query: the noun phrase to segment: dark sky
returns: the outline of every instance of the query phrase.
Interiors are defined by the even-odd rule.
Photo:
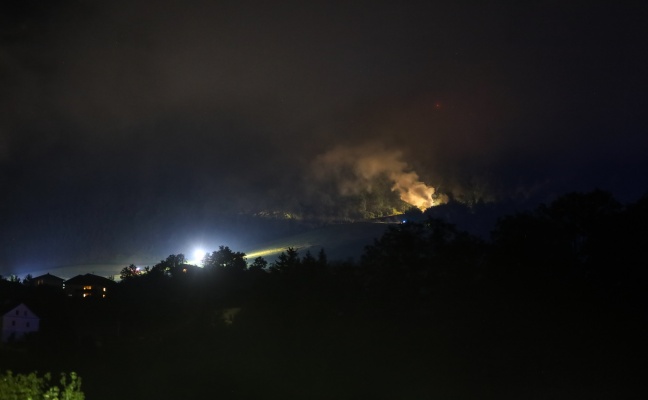
[[[244,1],[92,1],[19,0],[2,2],[0,13],[0,275],[69,263],[120,262],[179,252],[193,239],[235,245],[235,236],[255,236],[222,215],[290,208],[326,197],[316,178],[323,158],[344,151],[347,158],[386,157],[440,192],[497,199],[513,197],[546,199],[570,191],[604,188],[626,203],[648,191],[647,120],[648,13],[644,2],[548,1],[521,2],[349,1],[248,2]]]

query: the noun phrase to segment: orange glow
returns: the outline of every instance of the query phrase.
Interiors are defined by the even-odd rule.
[[[399,193],[401,200],[418,208],[423,211],[428,208],[447,202],[447,196],[443,195],[437,195],[435,188],[427,185],[419,180],[418,175],[414,172],[402,172],[400,173],[392,173],[390,177],[395,183],[391,190]]]
[[[371,190],[375,179],[386,176],[393,182],[392,191],[397,192],[401,200],[422,210],[447,202],[447,196],[437,193],[435,188],[424,183],[420,180],[419,176],[403,158],[403,153],[397,150],[387,149],[377,145],[368,145],[355,147],[338,147],[318,157],[314,164],[318,175],[323,177],[330,176],[337,178],[338,187],[341,195],[352,195]],[[344,172],[350,169],[352,173]]]

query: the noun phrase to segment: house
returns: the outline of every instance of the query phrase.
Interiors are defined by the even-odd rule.
[[[24,303],[21,303],[10,309],[2,315],[2,342],[6,342],[10,341],[23,339],[26,334],[38,332],[40,323],[40,318],[29,309]]]
[[[33,286],[42,287],[51,287],[59,289],[63,289],[64,285],[64,279],[47,273],[47,274],[34,277],[31,281]]]
[[[65,291],[68,296],[86,298],[105,298],[109,296],[116,284],[113,280],[92,274],[88,274],[82,275],[78,275],[65,281]]]

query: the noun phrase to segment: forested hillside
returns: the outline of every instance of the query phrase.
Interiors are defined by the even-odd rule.
[[[0,349],[0,369],[18,371],[74,371],[82,377],[86,399],[168,399],[191,398],[245,399],[400,399],[643,398],[648,392],[645,377],[648,271],[644,252],[648,245],[648,197],[624,206],[606,192],[570,193],[545,206],[500,218],[487,239],[470,234],[443,220],[421,217],[421,221],[395,225],[366,249],[358,262],[329,261],[325,251],[314,254],[288,249],[272,264],[261,258],[246,261],[244,254],[223,246],[207,255],[202,269],[187,264],[183,255],[172,255],[146,271],[125,267],[113,293],[106,298],[75,298],[58,291],[1,280],[2,304],[21,300],[42,314],[41,332],[22,342],[4,344]]]

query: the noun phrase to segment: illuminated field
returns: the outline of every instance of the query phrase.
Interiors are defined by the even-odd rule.
[[[245,254],[248,260],[252,260],[258,257],[264,257],[276,256],[288,249],[283,247],[278,247],[280,248],[274,248],[264,249],[256,251],[249,253]]]
[[[309,250],[314,256],[323,248],[330,260],[346,260],[350,258],[358,258],[362,253],[364,247],[383,234],[387,228],[388,224],[381,223],[360,222],[356,223],[333,224],[298,234],[282,238],[250,248],[245,251],[248,263],[258,257],[262,257],[271,262],[289,247],[296,249],[302,257]]]

